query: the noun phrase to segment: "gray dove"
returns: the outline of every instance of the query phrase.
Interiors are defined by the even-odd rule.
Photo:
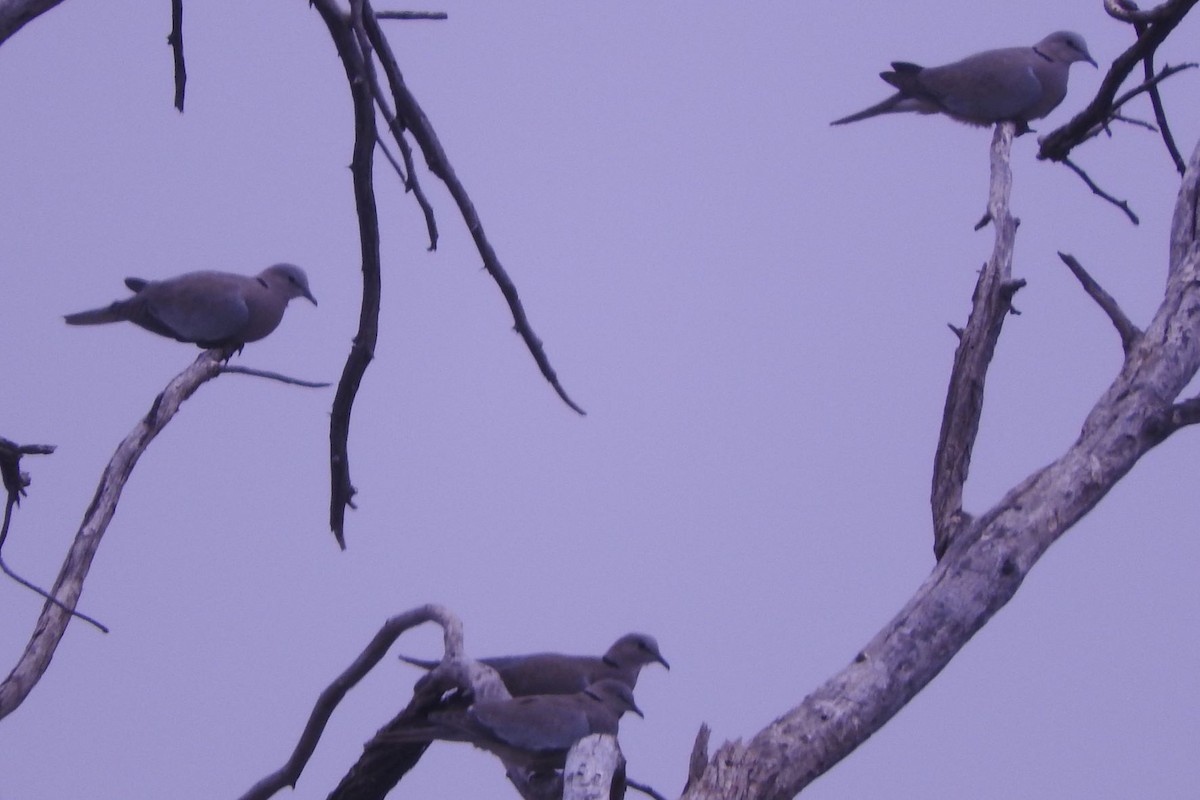
[[[479,660],[496,670],[511,695],[515,697],[540,694],[568,694],[581,691],[594,682],[609,678],[619,680],[634,689],[641,667],[653,663],[659,663],[669,670],[669,664],[662,655],[654,637],[644,634],[630,633],[617,640],[602,657],[565,655],[554,653],[540,653],[518,656],[487,658]],[[401,657],[403,661],[430,670],[439,662]]]
[[[393,743],[425,742],[432,739],[467,742],[496,755],[508,766],[517,766],[534,773],[563,768],[567,752],[576,741],[592,734],[617,735],[619,719],[627,710],[643,716],[628,685],[616,679],[605,679],[593,684],[583,691],[572,694],[542,694],[503,700],[478,701],[467,708],[431,712],[426,719],[389,731],[385,736]]]
[[[365,744],[363,754],[329,796],[329,800],[382,800],[419,760],[434,737],[427,728],[424,736],[418,731],[424,720],[453,708],[461,713],[469,699],[456,689],[438,684],[435,676],[425,676],[414,686],[414,700]],[[543,653],[487,659],[481,661],[496,670],[511,695],[517,698],[532,695],[571,695],[605,679],[618,681],[632,689],[636,684],[641,668],[649,663],[659,663],[670,669],[653,636],[632,633],[621,637],[600,657]],[[406,661],[429,671],[439,662],[402,657]]]
[[[1005,121],[1017,122],[1019,134],[1029,130],[1028,122],[1045,117],[1060,104],[1066,95],[1069,66],[1081,60],[1096,66],[1081,35],[1068,31],[1051,33],[1032,47],[1015,47],[985,51],[946,65],[928,68],[905,62],[892,62],[893,70],[879,75],[898,90],[893,96],[862,111],[834,121],[831,125],[840,125],[879,115],[898,112],[941,113],[966,124],[985,126]]]
[[[136,294],[103,308],[66,315],[66,323],[73,325],[89,325],[128,321],[154,333],[180,341],[194,343],[203,348],[234,347],[240,349],[245,343],[259,340],[270,334],[279,325],[289,300],[302,296],[317,305],[303,270],[291,264],[275,264],[254,277],[214,271],[193,272],[160,281],[126,278],[125,285]]]

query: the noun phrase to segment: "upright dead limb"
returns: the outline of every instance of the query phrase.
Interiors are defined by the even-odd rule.
[[[991,257],[981,271],[974,291],[972,310],[965,328],[960,331],[943,414],[942,425],[935,455],[931,496],[934,530],[934,553],[939,559],[956,531],[969,520],[962,511],[962,496],[982,412],[986,375],[1006,316],[1012,309],[1011,298],[1025,283],[1011,279],[1013,250],[1018,222],[1010,213],[1009,206],[1012,184],[1012,175],[1009,161],[1014,132],[1012,122],[996,126],[990,153],[991,175],[987,215],[995,229],[995,241]]]

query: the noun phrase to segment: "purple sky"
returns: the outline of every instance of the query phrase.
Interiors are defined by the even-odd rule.
[[[541,650],[597,653],[630,629],[656,634],[673,670],[644,672],[637,699],[647,719],[627,718],[620,734],[632,776],[676,796],[698,724],[711,724],[714,743],[751,735],[839,669],[901,606],[932,567],[929,476],[955,339],[993,234],[971,230],[985,207],[989,131],[908,115],[830,129],[827,122],[882,99],[889,89],[876,75],[893,59],[939,64],[985,48],[1032,43],[1056,28],[1079,30],[1104,68],[1132,38],[1093,1],[944,2],[878,3],[439,3],[449,22],[388,24],[406,78],[430,116],[567,390],[590,414],[577,418],[540,378],[442,185],[422,172],[444,236],[430,255],[418,211],[381,158],[377,184],[383,228],[384,296],[379,345],[354,411],[350,448],[357,499],[341,554],[328,531],[328,413],[333,394],[226,375],[201,389],[138,464],[88,578],[80,607],[113,627],[108,637],[73,623],[40,685],[0,727],[0,800],[236,797],[287,757],[319,691],[352,660],[388,616],[426,602],[445,603],[465,621],[468,652],[478,656]],[[301,1],[187,3],[188,111],[173,111],[168,4],[68,1],[0,46],[0,240],[6,271],[0,436],[59,445],[57,453],[23,462],[34,479],[3,554],[25,576],[50,585],[111,452],[196,350],[128,326],[67,328],[60,316],[121,297],[125,275],[159,278],[201,268],[251,273],[285,259],[306,268],[320,308],[294,303],[279,330],[235,362],[335,382],[357,323],[360,263],[348,168],[353,127],[344,75],[319,16]],[[1195,432],[1183,432],[1154,452],[1040,562],[1013,602],[883,731],[804,793],[810,798],[1183,798],[1200,785],[1200,540],[1196,535]],[[976,513],[1063,450],[1121,362],[1118,336],[1054,254],[1072,252],[1141,325],[1160,301],[1177,176],[1154,134],[1125,125],[1076,151],[1077,161],[1142,216],[1135,228],[1064,168],[1036,162],[1033,136],[1014,146],[1014,213],[1022,219],[1013,273],[1028,280],[998,348],[965,502]],[[323,799],[374,732],[404,704],[416,673],[388,657],[338,711],[293,796]],[[436,745],[394,797],[515,797],[497,761],[464,745]],[[7,672],[26,643],[41,603],[23,588],[0,581],[0,646]],[[1200,82],[1188,72],[1163,87],[1182,150],[1200,138]],[[1102,72],[1075,65],[1066,103],[1038,128],[1061,124],[1093,94]],[[1159,63],[1195,60],[1200,23],[1190,18],[1160,52]],[[435,657],[441,639],[434,628],[405,636],[396,650]]]

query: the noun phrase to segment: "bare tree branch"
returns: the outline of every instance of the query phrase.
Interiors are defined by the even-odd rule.
[[[1069,121],[1041,140],[1038,158],[1064,162],[1074,147],[1086,140],[1094,127],[1104,125],[1110,114],[1117,91],[1139,61],[1152,56],[1157,48],[1186,15],[1197,0],[1169,0],[1155,10],[1153,19],[1138,37],[1134,44],[1114,60],[1092,101]]]
[[[1180,71],[1197,67],[1196,63],[1190,62],[1172,67],[1166,67],[1156,75],[1153,64],[1153,53],[1144,58],[1144,70],[1146,81],[1133,92],[1148,91],[1157,124],[1165,146],[1179,174],[1183,174],[1186,166],[1174,140],[1158,88],[1158,84],[1166,78]],[[1118,100],[1118,107],[1125,100]]]
[[[276,381],[291,385],[295,385],[307,388],[324,388],[330,386],[330,382],[320,382],[308,381],[284,375],[280,373],[241,366],[225,364],[221,369],[222,373],[247,375]]]
[[[1085,291],[1101,308],[1109,317],[1120,336],[1124,352],[1127,357],[1135,344],[1140,340],[1142,333],[1129,319],[1124,313],[1117,302],[1099,285],[1073,256],[1059,252],[1059,257],[1068,267],[1079,281]]]
[[[625,783],[627,787],[647,796],[655,800],[667,800],[666,797],[649,785],[626,777]]]
[[[562,399],[580,414],[585,413],[565,393],[528,321],[515,289],[483,232],[482,225],[465,190],[455,174],[425,114],[407,88],[394,55],[370,4],[364,0],[352,0],[350,14],[343,12],[333,0],[316,0],[312,3],[328,27],[344,67],[354,103],[356,136],[352,166],[363,256],[364,291],[359,330],[340,381],[331,416],[331,477],[330,526],[340,548],[345,549],[345,509],[353,508],[356,491],[349,477],[348,444],[349,422],[354,400],[377,341],[380,292],[378,219],[373,188],[373,149],[380,140],[374,117],[374,106],[380,109],[405,161],[403,171],[385,150],[385,154],[405,180],[406,189],[413,192],[426,217],[431,250],[437,246],[437,229],[431,208],[417,181],[404,131],[410,131],[425,154],[429,169],[446,183],[465,220],[487,269],[507,299],[517,329],[544,375]],[[390,109],[375,71],[376,57],[384,70],[397,110]]]
[[[49,454],[54,452],[55,447],[50,445],[19,445],[0,436],[0,473],[7,496],[0,531],[0,570],[13,581],[35,593],[52,603],[59,605],[62,609],[107,634],[108,628],[92,617],[64,606],[48,592],[20,575],[10,568],[2,556],[3,546],[9,533],[13,510],[19,503],[30,483],[28,475],[20,471],[20,460],[22,456],[32,454]]]
[[[377,135],[377,141],[398,173],[402,176],[407,172],[407,177],[402,177],[406,191],[412,191],[425,217],[430,242],[428,250],[436,250],[438,238],[436,222],[432,207],[423,190],[412,164],[411,149],[403,135],[404,127],[390,107],[378,79],[374,64],[375,57],[374,46],[366,31],[363,21],[365,1],[361,0],[351,0],[351,25],[363,57],[364,78],[368,83],[375,102],[401,152],[407,166],[403,171],[383,146],[383,139]]]
[[[1132,23],[1149,23],[1158,21],[1166,17],[1170,14],[1175,3],[1165,2],[1160,5],[1145,11],[1140,10],[1137,4],[1131,0],[1104,0],[1103,4],[1106,12],[1112,17],[1121,21]]]
[[[184,110],[184,103],[186,83],[186,64],[184,59],[182,18],[183,12],[183,5],[182,0],[171,0],[172,16],[172,29],[166,40],[173,52],[175,93],[174,98],[174,105],[181,114]]]
[[[405,128],[411,132],[424,154],[429,170],[446,184],[475,243],[485,268],[499,287],[507,302],[514,321],[514,329],[521,336],[543,375],[566,404],[582,416],[585,412],[566,393],[547,357],[542,343],[532,329],[514,284],[503,267],[483,228],[482,222],[464,186],[460,181],[426,115],[406,85],[390,47],[378,25],[377,17],[369,4],[364,3],[364,25],[382,64],[393,94],[397,116]]]
[[[445,12],[393,11],[380,11],[375,13],[378,19],[403,20],[447,20],[449,15]]]
[[[363,290],[358,331],[354,338],[332,406],[330,435],[331,465],[330,527],[340,548],[345,549],[344,528],[346,507],[354,508],[353,498],[356,492],[350,478],[348,448],[350,418],[355,398],[368,365],[373,358],[378,336],[378,322],[381,292],[379,226],[373,186],[373,157],[377,135],[373,97],[365,75],[364,55],[354,34],[349,17],[338,8],[334,0],[313,0],[312,4],[325,22],[344,67],[353,101],[355,126],[355,137],[351,165],[352,180],[359,225],[363,280]]]
[[[155,437],[173,417],[182,403],[204,383],[220,373],[222,359],[228,351],[206,350],[186,369],[172,380],[156,398],[147,414],[121,443],[106,467],[51,593],[55,601],[46,603],[24,652],[11,672],[0,686],[0,720],[17,708],[44,674],[71,617],[67,610],[74,609],[77,604],[94,555],[115,511],[126,481],[138,460]]]
[[[26,474],[20,471],[20,460],[25,455],[41,455],[52,454],[56,448],[52,445],[20,445],[0,436],[0,479],[8,496],[18,504],[21,497],[26,495],[25,489],[30,485],[30,480]],[[0,537],[0,545],[4,539]]]
[[[58,5],[63,0],[0,0],[0,45],[4,42],[29,22]]]
[[[282,767],[261,780],[242,796],[241,800],[266,800],[286,787],[294,787],[313,752],[325,727],[337,706],[346,694],[380,661],[397,638],[406,631],[426,622],[435,622],[443,628],[446,658],[456,662],[463,660],[463,635],[461,621],[444,607],[430,604],[396,615],[387,621],[359,656],[320,695],[292,754]]]
[[[965,643],[1011,598],[1042,554],[1106,495],[1140,458],[1172,432],[1163,426],[1173,413],[1188,422],[1200,415],[1200,402],[1174,403],[1200,366],[1200,143],[1192,153],[1178,198],[1172,227],[1170,264],[1164,299],[1148,329],[1126,359],[1118,375],[1087,416],[1078,439],[1058,459],[1015,486],[995,506],[960,529],[934,570],[896,617],[868,643],[844,669],[746,743],[725,743],[711,758],[702,779],[683,795],[688,800],[775,800],[793,797],[879,729],[940,672]]]
[[[954,329],[959,336],[943,414],[943,421],[935,454],[931,498],[934,526],[936,556],[940,558],[950,540],[965,521],[962,511],[962,493],[968,474],[971,455],[982,412],[986,374],[1005,318],[1010,311],[1012,296],[1024,283],[1011,280],[1012,253],[1018,222],[1009,212],[1012,177],[1009,158],[1015,128],[1010,122],[996,126],[991,149],[991,180],[986,220],[993,222],[996,235],[992,256],[982,269],[973,294],[973,307],[966,327],[960,331]]]
[[[1061,161],[1084,181],[1091,191],[1095,194],[1124,212],[1129,220],[1135,225],[1140,224],[1140,220],[1129,206],[1127,201],[1117,199],[1100,188],[1083,169],[1079,167],[1069,158],[1065,158]]]

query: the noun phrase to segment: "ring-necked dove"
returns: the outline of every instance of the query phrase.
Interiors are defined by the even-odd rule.
[[[606,679],[617,680],[633,689],[643,666],[657,662],[670,669],[653,636],[632,633],[621,637],[600,657],[546,653],[486,659],[482,662],[495,669],[511,695],[518,697],[533,695],[572,694],[586,689],[588,685]],[[466,699],[454,690],[446,694],[446,686],[429,684],[434,674],[418,680],[412,703],[378,732],[364,747],[364,753],[329,796],[329,800],[382,800],[419,760],[433,737],[423,739],[411,732],[414,723],[446,708],[462,709]],[[438,662],[401,657],[406,661],[427,670],[436,667]],[[393,734],[406,729],[410,732],[398,739]]]
[[[593,684],[583,691],[571,694],[542,694],[503,700],[478,701],[467,708],[431,712],[425,722],[415,722],[387,733],[391,742],[421,742],[433,739],[466,742],[497,755],[508,766],[517,766],[532,773],[563,768],[568,749],[578,740],[591,734],[617,735],[619,719],[627,710],[643,716],[634,700],[632,689],[620,680],[606,679]]]
[[[1066,94],[1069,68],[1072,63],[1082,60],[1096,66],[1081,35],[1066,30],[1051,34],[1033,46],[1008,48],[985,51],[946,65],[928,68],[905,62],[892,62],[893,71],[880,73],[881,77],[898,90],[893,96],[867,109],[830,123],[840,125],[879,115],[898,112],[941,113],[968,124],[984,126],[1006,121],[1016,122],[1020,132],[1026,132],[1029,121],[1045,117],[1060,104]]]
[[[659,663],[669,670],[669,664],[662,655],[654,637],[645,634],[631,633],[619,638],[602,657],[540,653],[517,656],[486,658],[480,661],[496,670],[511,695],[515,697],[543,694],[568,694],[581,691],[591,684],[604,679],[616,679],[634,689],[641,668],[652,663]],[[431,669],[439,662],[408,658],[401,655],[402,660],[427,670]]]
[[[254,277],[214,271],[193,272],[160,281],[126,278],[125,285],[136,294],[103,308],[66,315],[66,323],[73,325],[89,325],[128,321],[157,334],[183,342],[194,343],[203,348],[236,347],[264,338],[278,327],[288,303],[292,298],[303,297],[316,304],[303,269],[290,264],[275,264]]]

